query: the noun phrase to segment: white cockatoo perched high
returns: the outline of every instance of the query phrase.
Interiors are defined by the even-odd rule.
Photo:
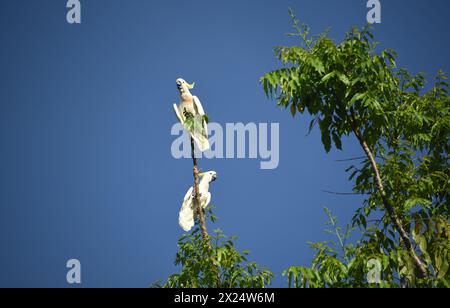
[[[194,187],[191,187],[186,194],[179,215],[179,224],[184,231],[189,232],[195,224],[195,215],[196,211],[194,201]],[[199,200],[201,208],[205,209],[210,203],[211,199],[211,194],[209,191],[209,184],[217,179],[217,174],[213,171],[208,171],[210,172],[203,173],[199,175],[201,178],[199,185],[200,200]]]
[[[207,124],[208,120],[201,103],[197,96],[193,96],[189,91],[194,88],[195,84],[188,84],[184,79],[177,79],[176,82],[180,95],[181,101],[179,105],[174,104],[175,113],[178,119],[184,126],[194,140],[201,152],[209,150],[210,146],[208,138],[208,128]]]

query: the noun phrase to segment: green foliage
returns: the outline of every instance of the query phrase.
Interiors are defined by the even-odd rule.
[[[199,132],[203,131],[204,127],[204,123],[208,124],[209,122],[209,118],[206,114],[202,116],[198,115],[195,115],[195,116],[190,113],[184,113],[185,117],[184,126],[186,130],[192,132],[194,131]]]
[[[270,285],[273,275],[271,272],[262,268],[255,263],[247,260],[250,251],[238,252],[235,246],[236,237],[227,237],[219,230],[215,230],[213,235],[210,239],[212,247],[203,239],[200,230],[197,228],[189,234],[182,236],[178,243],[179,251],[176,256],[175,264],[181,266],[181,273],[170,276],[164,287],[170,288],[263,288]],[[213,222],[217,219],[212,213],[212,209],[208,209],[207,215]]]
[[[366,197],[352,219],[352,224],[344,228],[339,227],[336,218],[326,209],[329,220],[327,233],[336,237],[335,241],[309,244],[316,253],[310,268],[293,266],[284,272],[290,287],[330,288],[355,287],[450,287],[450,206],[448,197],[450,192],[450,100],[446,75],[440,71],[429,87],[423,74],[413,76],[403,69],[397,67],[397,54],[391,50],[377,51],[377,45],[369,28],[351,30],[338,45],[324,34],[311,38],[309,27],[300,24],[290,10],[295,32],[288,35],[300,39],[298,46],[280,46],[274,50],[283,67],[265,75],[260,81],[268,97],[275,99],[280,107],[288,109],[293,117],[307,113],[311,116],[310,131],[318,125],[325,151],[329,152],[334,147],[343,151],[343,138],[354,134],[362,146],[366,145],[375,158],[375,169],[369,156],[347,169],[355,193]],[[215,231],[210,244],[203,239],[199,230],[195,229],[192,233],[181,237],[175,263],[181,267],[180,273],[170,276],[164,287],[200,287],[249,288],[269,286],[274,274],[247,260],[248,252],[239,253],[235,247],[235,239],[224,236],[220,230]],[[393,207],[403,229],[412,240],[412,253],[406,246],[380,192],[374,169],[379,171],[388,201]],[[209,122],[208,116],[196,118],[191,115],[185,125],[189,131]],[[429,275],[419,279],[417,267],[412,258],[415,253],[425,265]],[[373,264],[379,265],[379,276],[376,281],[369,279]],[[353,243],[348,243],[353,230],[358,230],[362,238]],[[206,214],[213,222],[217,219],[209,208]]]
[[[355,244],[347,244],[352,229],[348,226],[344,231],[338,226],[336,217],[333,217],[329,211],[325,209],[329,218],[328,225],[332,228],[326,232],[335,236],[337,241],[329,241],[318,243],[310,243],[310,247],[316,251],[311,267],[292,266],[282,274],[288,278],[288,287],[303,288],[379,288],[396,288],[407,285],[406,280],[402,281],[400,277],[414,279],[408,276],[408,268],[412,266],[409,256],[405,251],[401,249],[379,229],[374,227],[367,229],[364,233],[362,239]],[[420,282],[418,286],[450,287],[448,274],[449,264],[449,238],[450,225],[448,221],[441,220],[431,228],[427,228],[424,232],[422,223],[417,224],[415,237],[421,237],[421,247],[427,247],[432,255],[427,258],[427,265],[435,264],[432,282]],[[380,263],[380,283],[372,283],[367,280],[371,269],[370,264],[372,260]],[[385,243],[389,243],[387,248]]]
[[[362,205],[353,218],[353,226],[362,230],[363,238],[355,247],[343,247],[344,253],[340,260],[335,251],[323,243],[312,245],[318,252],[311,269],[293,267],[286,272],[292,286],[324,287],[367,286],[364,268],[369,260],[376,259],[382,263],[384,286],[449,286],[450,274],[448,269],[450,261],[448,229],[449,225],[450,159],[450,99],[448,92],[447,76],[440,71],[431,88],[426,86],[426,80],[422,74],[413,77],[404,69],[397,68],[395,51],[389,50],[377,51],[377,45],[369,28],[351,30],[338,45],[324,34],[311,39],[309,27],[300,25],[291,12],[295,33],[289,35],[300,38],[300,46],[280,46],[275,49],[275,56],[283,63],[281,68],[267,74],[261,79],[266,94],[277,101],[279,106],[290,110],[291,115],[309,113],[312,117],[310,131],[318,124],[325,150],[329,152],[333,146],[342,151],[342,138],[353,134],[358,137],[358,133],[373,153],[388,200],[401,220],[402,226],[413,240],[414,251],[426,265],[430,275],[424,279],[419,279],[411,257],[402,241],[381,197],[369,158],[347,169],[354,186],[355,193],[367,196]]]
[[[350,259],[354,256],[354,250],[353,245],[346,244],[352,230],[347,226],[344,232],[338,225],[337,218],[333,216],[329,210],[325,207],[325,211],[329,218],[327,225],[331,228],[325,232],[336,237],[338,243],[332,242],[310,243],[310,247],[316,251],[312,267],[310,268],[293,266],[286,270],[283,275],[288,277],[288,286],[298,288],[306,288],[345,287],[355,283],[354,278],[351,282],[348,278],[348,273],[355,270],[361,264],[354,261],[350,263]],[[364,271],[359,271],[360,275]]]

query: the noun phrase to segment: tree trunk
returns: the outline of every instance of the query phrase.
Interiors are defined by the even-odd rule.
[[[361,145],[369,160],[371,164],[372,169],[374,173],[377,187],[381,197],[383,204],[391,220],[398,232],[406,248],[409,252],[420,274],[421,278],[425,278],[427,275],[427,270],[421,259],[417,255],[410,238],[408,234],[404,229],[402,221],[396,213],[394,208],[389,199],[386,193],[377,164],[375,158],[366,141],[361,131],[355,123],[355,119],[353,119],[353,129],[354,133]]]

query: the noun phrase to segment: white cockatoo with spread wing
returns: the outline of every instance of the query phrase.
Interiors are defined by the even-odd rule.
[[[200,101],[196,96],[192,95],[190,91],[194,88],[195,84],[189,84],[181,78],[176,80],[177,87],[180,93],[181,101],[179,105],[175,104],[174,105],[175,114],[180,122],[186,128],[198,147],[202,152],[209,150],[210,146],[208,138],[208,132],[207,117]]]
[[[194,201],[194,187],[191,187],[186,194],[179,215],[179,224],[184,231],[189,232],[195,224],[195,215],[196,211]],[[211,201],[211,194],[209,191],[209,184],[217,179],[217,174],[213,171],[208,171],[210,172],[203,173],[199,175],[201,178],[199,185],[200,200],[199,200],[201,208],[205,209],[209,205]]]

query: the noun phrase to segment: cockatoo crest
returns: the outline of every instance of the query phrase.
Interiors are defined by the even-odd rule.
[[[179,224],[183,229],[184,231],[189,232],[195,224],[195,213],[196,211],[194,203],[194,189],[195,188],[191,187],[186,194],[183,203],[182,207],[179,214]],[[209,191],[209,184],[217,179],[217,173],[214,171],[209,171],[209,172],[198,174],[201,178],[199,185],[200,200],[199,200],[201,208],[205,209],[210,203],[211,199],[211,194]]]
[[[184,79],[180,78],[176,80],[177,87],[180,92],[181,93],[186,92],[190,92],[188,91],[194,89],[195,85],[195,82],[191,84],[187,83]]]

